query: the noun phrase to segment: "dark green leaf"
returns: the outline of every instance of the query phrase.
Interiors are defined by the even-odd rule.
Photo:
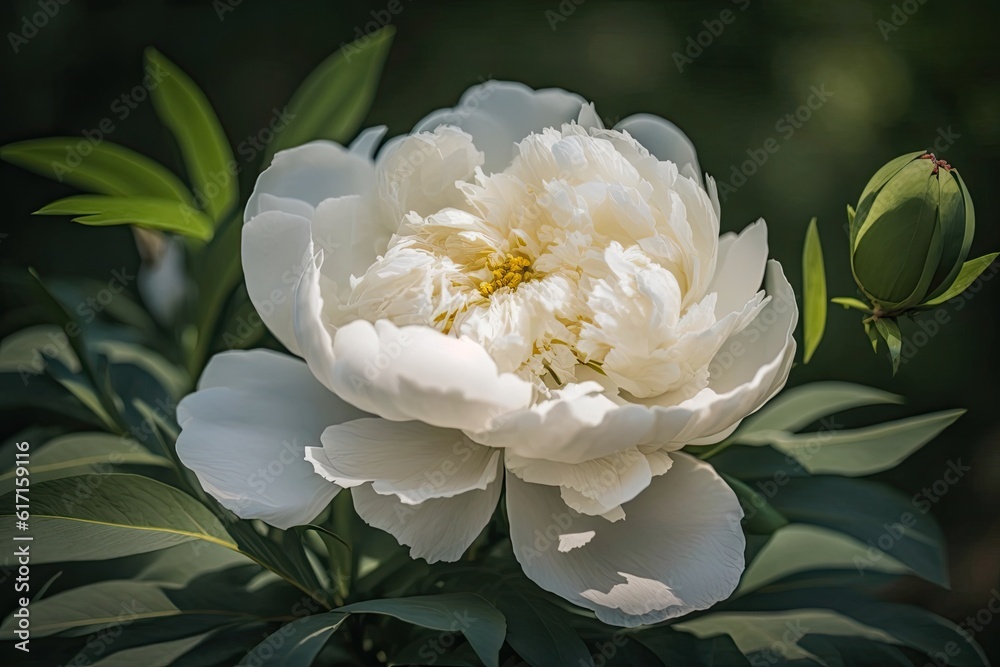
[[[516,588],[501,590],[493,602],[507,619],[508,629],[507,640],[521,658],[533,667],[548,667],[552,665],[571,665],[578,667],[593,665],[593,659],[587,647],[566,620],[566,613],[554,604],[537,595],[526,593]]]
[[[372,600],[348,605],[337,610],[341,612],[385,614],[415,625],[441,631],[462,632],[481,659],[489,667],[499,667],[499,652],[503,644],[507,628],[504,616],[483,598],[473,594],[458,593],[391,599]]]
[[[170,486],[142,476],[124,474],[78,476],[47,481],[32,486],[30,532],[33,539],[32,558],[35,563],[104,559],[151,551],[193,540],[202,540],[233,549],[237,546],[210,511],[186,494]],[[0,497],[0,509],[6,517],[0,534],[9,542],[15,533],[14,520],[9,520],[15,504],[15,493]]]
[[[238,667],[309,667],[326,643],[347,617],[346,613],[328,612],[327,613],[304,617],[284,626],[271,637],[266,639],[244,656]]]
[[[723,473],[723,477],[735,493],[744,512],[743,522],[747,532],[763,535],[768,535],[788,524],[788,520],[771,504],[765,496],[741,481]]]
[[[772,499],[772,503],[791,522],[804,523],[841,532],[869,546],[868,556],[855,564],[862,571],[888,554],[908,567],[918,576],[943,586],[948,586],[948,573],[944,553],[944,538],[932,517],[921,512],[911,499],[886,486],[865,480],[823,476],[790,480]]]

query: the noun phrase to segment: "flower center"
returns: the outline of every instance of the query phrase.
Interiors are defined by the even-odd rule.
[[[514,290],[520,283],[532,279],[533,273],[530,269],[530,260],[523,256],[507,253],[504,257],[495,256],[488,259],[485,266],[492,273],[492,279],[480,282],[478,288],[483,297],[488,297],[504,286]]]

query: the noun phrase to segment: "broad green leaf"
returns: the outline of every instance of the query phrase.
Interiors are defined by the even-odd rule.
[[[499,592],[493,602],[507,619],[508,628],[507,641],[520,657],[532,667],[548,667],[552,665],[572,665],[576,667],[592,666],[594,662],[589,649],[566,620],[567,614],[552,603],[538,595],[528,594],[516,588],[507,588]]]
[[[221,605],[188,610],[183,609],[175,604],[168,595],[168,589],[156,583],[138,581],[112,580],[87,585],[61,592],[42,600],[33,601],[31,607],[33,636],[44,637],[59,634],[74,636],[89,634],[119,624],[151,619],[161,619],[188,614],[198,616],[203,630],[193,629],[188,634],[198,634],[209,627],[206,617],[217,616],[222,624],[256,619],[256,615],[240,613],[225,605],[225,596],[220,596]],[[7,618],[0,628],[0,639],[11,639],[17,624],[15,619]]]
[[[47,357],[56,358],[73,372],[80,372],[80,364],[63,329],[54,325],[35,325],[6,336],[0,343],[0,372],[22,372],[33,375],[39,375],[45,371]]]
[[[892,364],[893,373],[894,377],[898,371],[901,359],[902,341],[902,337],[898,326],[894,319],[885,317],[874,320],[878,332],[886,342]]]
[[[489,667],[499,667],[499,655],[507,630],[505,617],[482,597],[474,594],[458,593],[391,599],[373,600],[351,604],[336,610],[340,612],[385,614],[415,625],[441,631],[461,631],[483,662]]]
[[[55,358],[46,360],[46,374],[54,379],[96,416],[107,429],[113,432],[120,432],[120,427],[116,419],[117,411],[110,396],[99,390],[88,376],[73,372]]]
[[[26,372],[0,372],[0,408],[8,409],[27,408],[49,411],[48,419],[58,419],[84,423],[96,427],[106,427],[105,422],[84,405],[69,391],[51,376],[46,374],[36,375]]]
[[[846,309],[854,308],[870,315],[872,311],[870,307],[862,301],[858,299],[850,297],[836,297],[831,299],[831,302],[842,306]]]
[[[261,637],[274,630],[274,623],[251,623],[237,626],[223,628],[213,631],[200,642],[181,655],[173,657],[169,667],[213,667],[217,665],[235,665],[255,646],[260,643]],[[340,651],[334,652],[328,646],[327,653],[334,664],[350,664],[350,656]]]
[[[32,484],[63,477],[92,473],[105,473],[123,465],[138,465],[168,467],[172,464],[168,459],[152,453],[129,438],[116,436],[106,433],[95,432],[91,433],[75,433],[57,437],[40,446],[33,442],[30,463]],[[14,490],[15,473],[11,470],[0,475],[0,494]]]
[[[131,648],[107,656],[94,663],[85,662],[82,664],[90,664],[94,667],[135,667],[140,665],[144,667],[173,667],[178,664],[179,659],[197,649],[199,645],[210,637],[212,633],[204,633],[200,635]]]
[[[0,159],[40,174],[91,192],[108,195],[152,197],[166,199],[186,204],[192,204],[192,195],[178,177],[161,165],[143,155],[107,141],[96,142],[80,137],[53,137],[14,143],[0,148]]]
[[[202,540],[233,549],[237,546],[218,520],[208,509],[186,494],[170,486],[142,476],[126,474],[103,474],[71,477],[42,482],[31,487],[31,516],[28,534],[32,535],[32,560],[36,563],[105,559],[152,551],[192,540]],[[12,518],[16,495],[11,492],[0,498],[0,511],[5,516],[0,534],[8,543],[17,532]]]
[[[697,665],[701,667],[750,667],[751,663],[743,654],[731,638],[726,634],[699,638],[689,633],[661,627],[656,627],[638,632],[630,637],[653,652],[663,665]]]
[[[35,215],[66,215],[75,216],[72,221],[87,225],[104,226],[131,224],[145,228],[178,233],[204,241],[211,239],[213,234],[213,222],[203,213],[185,204],[165,199],[142,197],[118,197],[102,195],[76,195],[53,202],[36,211]]]
[[[194,186],[196,202],[217,222],[221,222],[225,215],[235,208],[239,199],[236,164],[228,141],[216,115],[204,94],[182,70],[155,49],[149,47],[145,53],[147,65],[160,79],[158,85],[151,89],[151,97],[158,116],[171,131],[178,143],[189,175]]]
[[[741,481],[723,473],[723,478],[735,493],[744,512],[743,522],[747,532],[763,535],[768,535],[788,524],[788,520],[771,504],[765,496]]]
[[[825,416],[853,408],[878,404],[898,404],[904,402],[900,396],[865,386],[841,382],[817,382],[787,390],[745,421],[733,438],[737,442],[752,443],[751,436],[757,432],[777,430],[794,432]]]
[[[343,143],[357,131],[369,110],[394,33],[392,26],[387,26],[346,46],[325,60],[310,73],[293,95],[287,106],[285,113],[290,119],[285,127],[279,131],[263,157],[266,166],[275,152],[318,139],[327,139]]]
[[[849,476],[869,475],[892,468],[933,439],[964,414],[965,410],[948,410],[890,422],[864,428],[840,430],[830,429],[813,433],[794,434],[783,431],[759,431],[741,441],[750,444],[768,444],[793,457],[811,474],[833,474]]]
[[[803,300],[804,354],[803,363],[808,364],[822,339],[825,330],[827,311],[827,298],[826,281],[822,249],[817,226],[817,219],[813,218],[809,224],[803,249],[802,263],[803,267]]]
[[[895,558],[892,552],[872,551],[868,545],[843,533],[813,525],[793,523],[778,530],[747,567],[736,593],[739,596],[795,574],[816,570],[844,570],[854,573],[863,580],[867,577],[888,574],[898,575],[910,573],[910,569]]]
[[[787,610],[799,611],[805,608],[817,608],[830,611],[889,637],[887,643],[913,648],[938,661],[947,656],[947,664],[957,667],[985,667],[988,662],[980,647],[973,641],[969,633],[956,625],[921,608],[908,605],[884,602],[854,588],[838,587],[787,590],[767,593],[761,592],[735,600],[731,608],[742,613],[751,612],[763,616],[772,613],[783,613]],[[809,634],[816,632],[816,628],[809,628]],[[861,637],[868,637],[867,631]]]
[[[971,286],[980,275],[990,266],[1000,253],[993,253],[965,262],[957,277],[950,287],[941,295],[921,305],[921,307],[933,307],[944,303],[958,296]]]
[[[907,497],[889,487],[869,481],[836,477],[814,477],[789,480],[770,501],[791,523],[804,523],[842,532],[869,546],[869,553],[859,567],[876,562],[888,554],[908,567],[917,575],[947,588],[948,576],[944,553],[944,538],[932,516],[923,512]]]
[[[304,617],[284,626],[244,656],[237,667],[307,667],[311,665],[332,635],[349,615],[344,613],[330,612]]]
[[[173,397],[179,399],[193,388],[191,379],[183,369],[166,360],[163,356],[145,347],[131,343],[106,339],[94,341],[91,348],[97,353],[105,355],[112,364],[119,365],[130,365],[141,369],[147,373]]]
[[[863,624],[847,616],[831,610],[806,608],[767,613],[745,612],[722,612],[710,614],[673,625],[677,629],[704,639],[708,639],[723,633],[731,637],[741,653],[751,658],[750,664],[771,664],[775,663],[824,666],[832,664],[828,655],[822,657],[813,652],[816,646],[805,640],[814,635],[836,638],[863,639],[868,644],[899,644],[890,634]]]

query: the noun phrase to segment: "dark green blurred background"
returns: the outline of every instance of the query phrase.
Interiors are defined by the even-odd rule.
[[[179,156],[147,100],[119,121],[115,100],[142,81],[142,48],[153,44],[182,67],[207,91],[234,146],[266,125],[306,73],[332,51],[389,18],[399,29],[368,124],[388,124],[390,135],[405,132],[429,110],[454,104],[466,86],[490,78],[519,80],[535,87],[560,86],[594,101],[606,125],[637,111],[653,112],[675,121],[694,139],[704,169],[733,186],[732,171],[773,137],[780,148],[723,203],[723,229],[736,231],[760,216],[768,220],[772,255],[782,261],[794,285],[800,285],[800,248],[809,218],[819,216],[831,295],[855,295],[846,256],[845,211],[878,166],[901,153],[934,147],[962,172],[979,212],[973,257],[999,249],[997,181],[1000,177],[1000,53],[996,34],[1000,3],[982,1],[826,2],[739,0],[735,2],[580,1],[431,2],[416,0],[357,2],[230,0],[199,2],[70,0],[15,53],[8,32],[22,33],[25,17],[40,11],[38,0],[3,3],[1,143],[52,135],[78,136],[111,117],[116,128],[108,139],[150,154],[180,171]],[[792,384],[833,378],[870,384],[907,395],[906,408],[859,415],[859,422],[952,407],[968,407],[969,413],[935,442],[883,478],[911,496],[942,478],[952,460],[972,469],[932,507],[948,538],[953,586],[949,592],[912,579],[888,594],[923,605],[957,622],[984,609],[1000,585],[1000,434],[994,372],[1000,351],[997,339],[1000,280],[991,280],[961,305],[947,304],[950,321],[932,336],[908,337],[917,344],[895,380],[884,355],[874,357],[854,312],[831,310],[826,337],[811,365],[793,370]],[[138,264],[129,230],[86,228],[59,219],[30,217],[30,212],[71,190],[2,163],[0,177],[7,204],[0,225],[0,264],[6,271],[34,265],[43,276],[88,276],[107,282],[111,269]],[[814,87],[830,94],[799,127],[782,120],[810,100]],[[999,617],[975,637],[1000,662]],[[702,52],[683,53],[701,32]],[[16,324],[6,316],[0,334],[8,334]],[[23,424],[7,423],[3,435]],[[256,173],[243,173],[246,188]]]

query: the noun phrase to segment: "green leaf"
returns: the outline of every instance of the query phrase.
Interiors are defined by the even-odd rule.
[[[794,432],[825,416],[852,408],[878,404],[899,404],[904,401],[900,396],[862,385],[840,382],[817,382],[787,390],[771,401],[762,409],[746,420],[733,438],[736,442],[754,444],[751,436],[757,432],[778,430]]]
[[[920,577],[944,587],[948,587],[948,571],[945,563],[943,535],[931,516],[920,512],[919,508],[907,497],[889,487],[865,480],[836,477],[814,477],[789,480],[770,501],[792,523],[804,523],[842,532],[871,547],[868,556],[856,565],[861,569],[890,554]]]
[[[187,204],[192,203],[192,194],[179,178],[160,164],[141,154],[107,141],[97,142],[78,137],[53,137],[14,143],[0,148],[0,159],[50,178],[99,194],[123,196],[142,196],[168,199]]]
[[[761,431],[742,441],[748,444],[769,444],[800,462],[802,466],[812,474],[833,474],[849,476],[869,475],[892,468],[933,439],[964,414],[965,410],[948,410],[856,429],[840,430],[832,427],[820,432],[795,434],[784,431]]]
[[[587,646],[566,620],[566,613],[557,606],[542,597],[511,587],[500,591],[493,602],[507,619],[508,628],[507,641],[520,657],[532,667],[547,667],[554,665],[593,666],[593,659]]]
[[[898,326],[894,319],[883,317],[875,320],[875,324],[878,332],[886,342],[892,364],[893,373],[894,377],[898,371],[901,359],[902,337]]]
[[[948,664],[954,667],[984,667],[989,664],[980,647],[973,641],[968,632],[948,621],[920,608],[908,605],[884,602],[852,588],[838,587],[791,590],[769,593],[756,593],[738,600],[731,606],[743,613],[754,611],[753,616],[765,617],[772,613],[784,614],[786,609],[800,612],[806,608],[827,610],[866,629],[857,636],[870,639],[869,632],[874,631],[882,635],[881,642],[913,648],[938,661],[946,655]],[[803,621],[801,625],[809,628],[809,635],[819,630]]]
[[[328,612],[301,618],[284,626],[244,656],[237,667],[307,667],[311,665],[332,635],[348,616],[344,613]]]
[[[217,223],[238,204],[239,196],[235,161],[228,141],[216,115],[204,94],[184,72],[154,48],[148,48],[145,53],[147,65],[161,81],[150,92],[156,111],[160,119],[171,131],[178,143],[188,172],[194,186],[197,201]]]
[[[848,218],[849,228],[853,226],[855,217],[856,217],[856,212],[853,206],[849,204],[847,206],[847,214]]]
[[[892,552],[885,552],[879,558],[879,552],[872,552],[867,544],[842,532],[804,523],[792,523],[777,531],[748,565],[736,593],[740,596],[796,574],[817,570],[840,570],[851,573],[865,581],[883,583],[885,574],[896,575],[909,574],[912,570],[894,557]]]
[[[49,412],[48,419],[60,419],[64,421],[80,422],[95,427],[106,427],[106,423],[83,404],[59,382],[49,375],[33,375],[27,372],[1,372],[0,377],[0,408],[9,410],[21,408],[38,409]]]
[[[846,309],[854,308],[870,315],[872,312],[871,308],[861,300],[849,297],[836,297],[831,299],[832,302],[842,306]]]
[[[869,339],[873,350],[877,355],[878,349],[878,343],[880,339],[877,329],[870,321],[866,321],[863,323],[865,332]]]
[[[933,307],[944,303],[960,295],[990,266],[1000,253],[994,253],[964,262],[961,270],[952,285],[941,295],[921,305],[920,307]]]
[[[803,288],[804,364],[808,364],[822,339],[825,330],[827,311],[827,294],[823,255],[817,225],[817,220],[814,216],[808,227],[802,256],[803,274]]]
[[[32,560],[36,563],[105,559],[147,552],[193,540],[201,540],[236,550],[236,545],[218,520],[208,509],[186,494],[170,486],[142,476],[126,474],[104,474],[70,477],[42,482],[31,487],[31,515],[28,534],[32,536]],[[0,498],[0,511],[5,517],[0,533],[8,543],[16,533],[13,518],[16,493],[10,493]]]
[[[734,491],[744,512],[743,522],[747,531],[754,534],[769,535],[788,524],[788,520],[760,493],[741,481],[729,475],[723,473],[722,477]]]
[[[130,625],[143,620],[155,620],[184,615],[198,616],[197,623],[187,633],[175,626],[173,635],[180,629],[180,636],[197,634],[209,628],[214,615],[217,623],[231,623],[257,619],[256,615],[241,612],[226,604],[228,591],[222,586],[214,586],[216,605],[210,600],[196,608],[187,608],[171,599],[171,589],[152,582],[112,580],[87,585],[61,592],[41,600],[33,600],[31,608],[32,620],[32,635],[46,637],[58,634],[65,636],[81,636],[119,625],[125,620]],[[0,628],[0,639],[10,640],[17,625],[16,620],[8,617]],[[201,586],[211,586],[212,579],[199,581]],[[153,643],[153,638],[147,634],[148,643]]]
[[[507,630],[506,618],[486,600],[475,594],[458,593],[391,599],[373,600],[351,604],[336,610],[341,612],[385,614],[415,625],[441,631],[461,631],[482,661],[489,667],[499,667],[499,655]]]
[[[94,432],[90,433],[73,433],[55,438],[32,450],[30,464],[32,484],[52,479],[89,473],[107,472],[117,466],[134,465],[169,467],[172,463],[166,458],[152,453],[129,438],[113,436],[107,433]],[[15,474],[12,470],[0,475],[0,493],[6,493],[14,489]]]
[[[664,665],[698,665],[702,667],[750,667],[751,664],[729,636],[725,634],[700,638],[688,633],[660,627],[639,631],[632,638],[653,652]]]
[[[725,612],[708,614],[690,621],[678,622],[672,627],[685,632],[689,632],[699,638],[706,639],[721,634],[730,636],[742,654],[756,657],[751,664],[772,664],[779,661],[789,661],[784,664],[828,665],[811,651],[801,642],[805,637],[814,633],[831,636],[850,637],[860,637],[872,642],[884,642],[892,639],[888,635],[845,616],[829,610],[805,608],[788,611],[767,613],[751,612]]]
[[[80,320],[64,306],[62,302],[51,292],[34,269],[29,268],[30,284],[37,301],[48,313],[52,319],[65,333],[67,342],[74,353],[79,364],[82,375],[64,365],[56,358],[46,359],[46,373],[56,379],[83,403],[92,410],[111,431],[117,431],[119,426],[117,408],[111,396],[99,390],[102,385],[100,376],[86,347],[83,334],[84,330]]]
[[[369,110],[394,33],[393,26],[387,26],[374,33],[346,46],[326,59],[310,73],[293,95],[286,108],[286,114],[291,119],[271,143],[264,158],[267,165],[275,152],[318,139],[327,139],[343,143],[357,131]]]
[[[53,202],[36,211],[35,215],[74,215],[73,221],[86,225],[103,226],[130,224],[145,228],[178,233],[204,241],[211,239],[213,234],[213,222],[203,213],[185,204],[165,199],[145,197],[123,197],[100,195],[76,195]]]

